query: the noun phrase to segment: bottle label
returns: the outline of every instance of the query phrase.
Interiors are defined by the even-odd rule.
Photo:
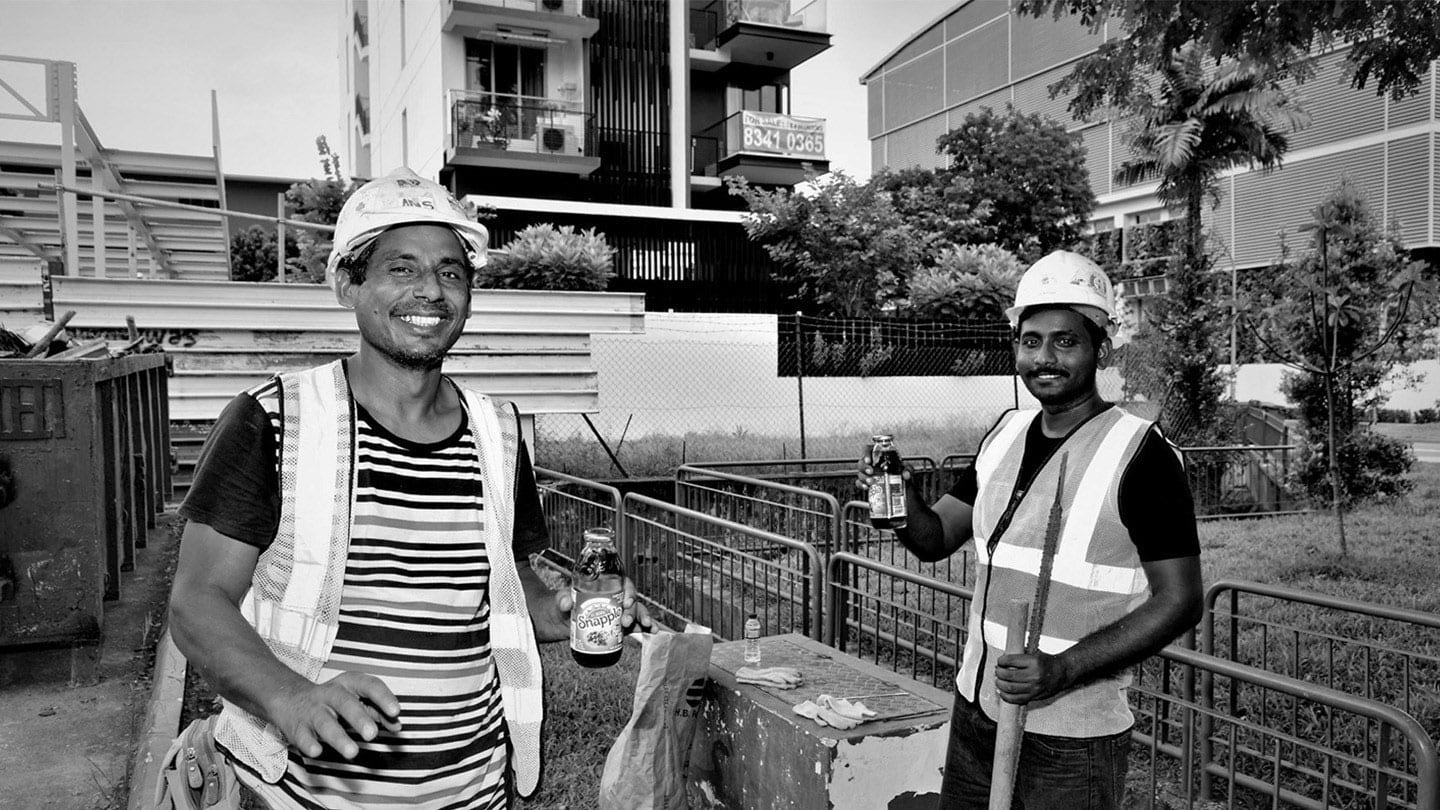
[[[597,654],[610,653],[620,648],[623,640],[621,621],[623,610],[620,595],[580,598],[578,594],[572,611],[571,648],[577,652]]]
[[[869,506],[872,518],[894,518],[906,516],[906,505],[904,483],[901,475],[885,473],[874,477],[868,491]]]

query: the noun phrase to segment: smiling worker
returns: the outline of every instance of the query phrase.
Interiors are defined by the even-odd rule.
[[[1007,316],[1013,329],[1016,372],[1041,408],[1006,412],[981,442],[974,465],[931,507],[907,484],[908,526],[895,531],[898,539],[922,561],[942,560],[973,538],[976,548],[976,575],[965,649],[959,670],[940,808],[987,808],[1000,701],[1028,707],[1013,797],[1022,808],[1120,808],[1123,797],[1132,714],[1127,703],[1128,668],[1154,653],[1199,621],[1202,605],[1199,551],[1191,494],[1179,455],[1153,424],[1103,400],[1096,387],[1097,374],[1111,359],[1118,323],[1112,282],[1093,261],[1072,252],[1056,251],[1035,262],[1022,277]],[[1006,608],[1012,599],[1031,601],[1043,592],[1045,605],[1035,654],[1006,654]],[[857,484],[866,489],[874,470],[862,458]],[[1050,516],[1058,502],[1062,522],[1052,531]]]
[[[532,470],[514,405],[461,388],[440,370],[470,316],[472,275],[485,262],[488,234],[444,188],[403,169],[360,187],[341,209],[328,269],[340,304],[354,311],[362,342],[355,354],[314,369],[280,374],[232,400],[206,442],[181,514],[187,518],[170,606],[175,643],[226,701],[212,734],[219,749],[236,768],[248,802],[270,807],[507,808],[514,793],[531,794],[539,779],[542,683],[536,643],[569,638],[570,595],[548,589],[530,566],[529,555],[548,544]],[[627,579],[624,625],[651,623]]]

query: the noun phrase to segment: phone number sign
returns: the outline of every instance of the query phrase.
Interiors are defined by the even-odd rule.
[[[801,118],[793,116],[742,111],[741,124],[743,139],[742,151],[775,154],[792,157],[804,157],[823,158],[825,154],[824,119],[812,118]]]

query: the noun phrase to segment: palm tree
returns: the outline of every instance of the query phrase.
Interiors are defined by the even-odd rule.
[[[1225,319],[1218,316],[1204,246],[1201,211],[1206,198],[1217,199],[1220,174],[1241,166],[1269,171],[1279,167],[1289,145],[1286,133],[1304,127],[1309,118],[1264,70],[1244,63],[1228,62],[1208,71],[1202,49],[1192,43],[1181,48],[1157,77],[1157,93],[1141,92],[1126,105],[1132,118],[1131,155],[1116,172],[1117,182],[1129,185],[1159,179],[1157,195],[1164,204],[1185,211],[1181,261],[1172,263],[1168,280],[1169,293],[1156,320],[1163,340],[1171,343],[1162,349],[1163,382],[1171,391],[1163,409],[1171,427],[1194,438],[1211,438],[1223,382],[1219,373],[1219,334]]]

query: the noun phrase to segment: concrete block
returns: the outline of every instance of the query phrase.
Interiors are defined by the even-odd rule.
[[[797,634],[762,638],[762,666],[790,666],[801,670],[805,683],[791,690],[736,683],[734,672],[743,666],[743,641],[715,644],[710,671],[710,685],[690,769],[692,796],[713,797],[708,806],[730,810],[932,810],[937,807],[953,695],[846,654]],[[861,701],[879,715],[849,731],[826,727],[793,713],[792,706],[823,694]]]

